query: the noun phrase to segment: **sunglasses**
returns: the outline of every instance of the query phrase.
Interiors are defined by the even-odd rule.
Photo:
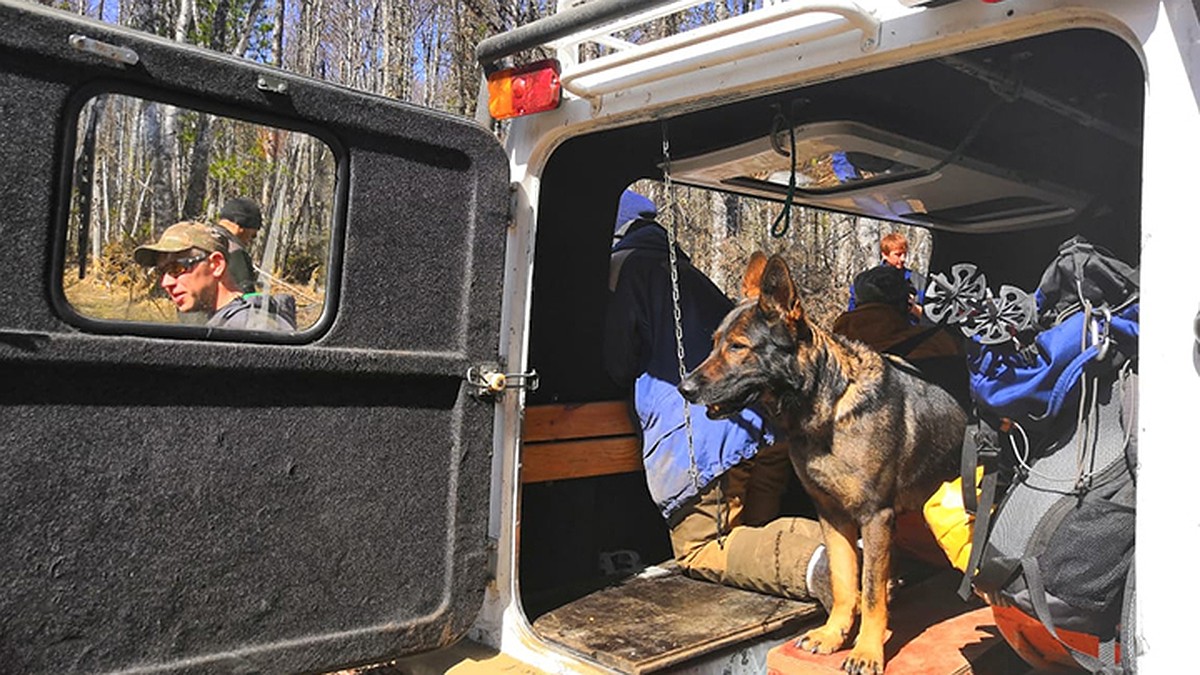
[[[209,258],[210,253],[204,253],[191,257],[172,260],[160,265],[155,268],[159,275],[169,275],[173,277],[177,277],[190,271],[195,265]]]

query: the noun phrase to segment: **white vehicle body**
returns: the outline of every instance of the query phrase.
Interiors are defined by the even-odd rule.
[[[1138,664],[1143,672],[1167,672],[1191,660],[1189,628],[1182,612],[1199,599],[1181,567],[1197,551],[1200,516],[1185,482],[1200,470],[1190,414],[1200,396],[1200,377],[1191,364],[1196,337],[1191,326],[1200,305],[1200,288],[1190,277],[1200,240],[1179,207],[1193,173],[1182,158],[1200,149],[1200,31],[1194,2],[954,2],[938,8],[910,8],[897,1],[873,2],[781,2],[757,12],[774,18],[764,22],[741,21],[736,29],[684,41],[687,34],[581,65],[574,63],[574,44],[644,20],[644,15],[553,41],[563,65],[563,101],[559,109],[513,120],[506,143],[518,205],[508,247],[503,352],[520,373],[529,369],[528,312],[541,175],[551,154],[564,139],[605,128],[669,116],[727,101],[852,75],[1070,27],[1091,27],[1118,35],[1137,51],[1146,69],[1141,269],[1143,286],[1141,398],[1137,570],[1140,649]],[[516,580],[517,555],[520,396],[511,396],[498,406],[491,534],[497,541],[497,575],[472,636],[548,672],[573,672],[594,668],[538,639],[523,617]]]
[[[1200,234],[1189,211],[1200,139],[1200,8],[1197,0],[827,0],[768,1],[749,13],[635,45],[619,37],[653,19],[701,4],[691,0],[559,0],[559,14],[480,43],[484,67],[539,47],[561,62],[562,105],[511,120],[501,146],[486,128],[486,90],[477,121],[465,120],[16,0],[0,0],[0,146],[11,156],[0,172],[0,226],[11,254],[0,268],[0,475],[0,574],[0,670],[7,672],[315,672],[408,658],[415,673],[451,669],[456,647],[490,652],[476,672],[599,673],[613,668],[542,638],[533,628],[529,582],[600,546],[598,530],[557,501],[596,475],[531,489],[526,478],[525,413],[540,402],[613,400],[597,351],[617,198],[635,180],[663,180],[665,135],[678,183],[783,202],[780,184],[757,174],[775,128],[772,110],[793,107],[799,141],[818,148],[841,142],[906,165],[897,175],[798,191],[798,204],[928,227],[934,235],[932,268],[970,259],[990,268],[991,279],[1031,287],[1065,235],[1082,232],[1113,245],[1141,269],[1137,542],[1137,666],[1144,673],[1174,672],[1192,662],[1190,610],[1200,597],[1189,575],[1200,541],[1200,509],[1191,499],[1200,461],[1192,416],[1200,395],[1200,285],[1194,281]],[[327,302],[312,327],[285,336],[81,318],[63,298],[81,111],[90,100],[112,93],[312,135],[328,145],[335,164]],[[636,467],[625,470],[620,494],[587,487],[594,518],[624,518],[637,505],[650,515],[609,529],[651,529],[661,553],[663,528]],[[673,673],[762,673],[772,641],[754,639],[673,664]],[[253,394],[236,406],[225,398],[232,380]],[[1003,69],[1029,60],[1028,87]],[[609,49],[605,57],[582,59],[580,45]]]

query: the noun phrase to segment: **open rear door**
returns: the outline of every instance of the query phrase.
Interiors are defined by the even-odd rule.
[[[467,121],[20,2],[0,1],[0,224],[5,255],[0,267],[0,670],[7,672],[317,672],[435,648],[460,639],[479,611],[487,575],[487,505],[493,431],[493,404],[473,398],[463,378],[469,367],[497,360],[508,191],[507,160],[493,136]],[[79,165],[89,103],[111,93],[188,110],[182,133],[195,133],[196,111],[267,126],[264,148],[288,133],[306,133],[328,146],[332,159],[329,251],[319,260],[324,299],[311,321],[289,334],[233,333],[182,324],[98,318],[64,292],[84,242],[71,233],[79,215]],[[264,219],[300,209],[263,204]]]

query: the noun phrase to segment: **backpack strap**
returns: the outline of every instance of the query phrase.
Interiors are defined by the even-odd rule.
[[[985,471],[980,487],[980,495],[971,537],[971,551],[964,575],[957,593],[966,602],[972,595],[972,582],[981,561],[989,531],[992,514],[992,507],[995,502],[996,490],[998,479],[996,471]],[[968,482],[974,486],[974,477],[973,472]]]
[[[1116,637],[1100,641],[1097,657],[1075,649],[1061,639],[1056,631],[1046,598],[1046,592],[1039,565],[1033,556],[1022,559],[1021,564],[1032,604],[1038,619],[1050,634],[1068,651],[1078,664],[1091,673],[1107,675],[1117,675],[1126,672],[1116,657]]]
[[[899,356],[903,358],[907,358],[909,353],[936,333],[943,327],[939,325],[935,325],[925,329],[879,351]]]
[[[973,413],[974,426],[969,425],[965,431],[961,453],[960,477],[964,510],[975,518],[971,534],[971,550],[958,593],[961,599],[967,601],[972,595],[971,589],[975,574],[983,555],[991,522],[993,507],[995,503],[998,483],[998,475],[995,465],[1000,450],[984,430],[984,422]],[[982,458],[984,471],[979,484],[979,495],[976,494],[976,474]]]
[[[968,514],[975,515],[979,509],[976,493],[977,470],[982,458],[985,474],[995,469],[995,461],[999,456],[999,449],[991,437],[984,432],[984,422],[973,411],[969,415],[970,422],[965,430],[961,451],[960,473],[962,494],[964,507]]]
[[[965,430],[961,454],[960,474],[963,504],[966,512],[971,515],[977,514],[978,510],[975,475],[977,471],[979,447],[977,432],[969,427]]]
[[[1120,637],[1121,652],[1120,663],[1125,673],[1136,673],[1137,640],[1136,635],[1136,585],[1135,560],[1131,559],[1126,581],[1122,606]]]

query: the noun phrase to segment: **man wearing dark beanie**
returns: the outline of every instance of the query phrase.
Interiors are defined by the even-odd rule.
[[[235,237],[236,242],[231,244],[229,261],[231,273],[243,292],[251,293],[256,290],[254,267],[248,251],[262,225],[261,211],[257,203],[247,198],[234,198],[224,204],[218,217],[218,223]]]

